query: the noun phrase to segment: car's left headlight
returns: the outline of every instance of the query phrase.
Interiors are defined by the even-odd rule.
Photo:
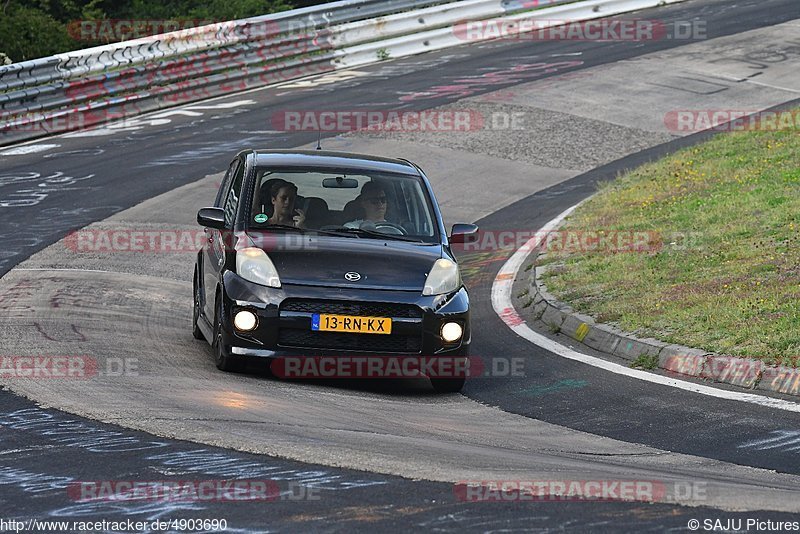
[[[280,289],[281,285],[277,270],[271,260],[261,248],[249,247],[236,251],[236,270],[237,274],[246,280],[262,285]]]
[[[439,258],[433,265],[427,277],[422,294],[427,296],[445,294],[453,292],[457,290],[461,287],[461,281],[459,269],[457,264],[451,260],[443,258]]]

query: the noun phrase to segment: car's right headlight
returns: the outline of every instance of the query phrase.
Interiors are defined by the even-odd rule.
[[[281,285],[277,270],[271,260],[261,248],[249,247],[236,251],[236,270],[237,274],[246,280],[258,284],[280,289]]]
[[[427,277],[422,294],[427,296],[445,294],[453,292],[457,290],[461,287],[461,281],[459,269],[457,264],[451,260],[443,258],[439,258],[433,265]]]

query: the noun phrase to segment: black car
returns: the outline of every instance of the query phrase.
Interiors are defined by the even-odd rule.
[[[247,358],[260,357],[277,361],[293,358],[350,358],[362,356],[422,361],[426,357],[466,362],[471,338],[468,295],[449,243],[474,239],[478,228],[470,224],[454,224],[449,240],[429,182],[422,170],[410,161],[334,152],[290,150],[246,151],[237,154],[225,175],[213,207],[200,209],[196,221],[205,228],[206,238],[198,254],[194,274],[194,337],[210,341],[219,370],[238,371]],[[437,391],[459,391],[464,384],[464,373],[426,373]]]

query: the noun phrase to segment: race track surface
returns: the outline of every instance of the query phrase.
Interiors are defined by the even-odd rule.
[[[467,279],[473,305],[475,356],[522,361],[525,375],[470,379],[462,395],[434,395],[426,381],[282,381],[267,376],[264,363],[254,361],[246,374],[224,374],[215,369],[208,344],[191,339],[190,324],[192,253],[77,252],[66,233],[92,223],[88,230],[194,231],[196,209],[211,204],[223,170],[234,153],[245,147],[295,147],[315,143],[316,133],[277,131],[269,121],[276,111],[318,109],[473,109],[485,115],[523,113],[525,129],[463,133],[346,134],[323,139],[324,148],[406,157],[421,164],[431,178],[447,222],[476,222],[487,232],[535,230],[594,191],[597,182],[707,136],[665,130],[663,115],[675,109],[762,109],[800,98],[800,46],[793,45],[799,28],[795,1],[737,2],[694,0],[630,17],[709,21],[707,41],[489,43],[463,47],[272,87],[142,117],[123,126],[48,138],[0,151],[0,217],[4,247],[0,262],[0,322],[5,333],[3,355],[84,355],[98,362],[100,374],[87,380],[4,379],[0,441],[0,503],[20,517],[226,517],[240,531],[351,528],[397,530],[411,526],[444,530],[682,530],[689,518],[742,517],[757,510],[762,517],[792,519],[800,509],[799,414],[733,401],[726,401],[640,381],[564,359],[515,336],[493,312],[489,296],[492,279],[512,250],[493,250]],[[266,513],[250,504],[76,503],[67,496],[68,483],[81,480],[239,477],[246,474],[320,489],[319,498],[278,499]],[[453,482],[495,479],[658,481],[667,489],[661,503],[471,503],[458,501]],[[104,448],[68,435],[78,427],[130,438]]]

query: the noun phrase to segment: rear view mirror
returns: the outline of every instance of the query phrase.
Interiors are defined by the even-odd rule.
[[[358,188],[358,182],[356,179],[339,176],[334,178],[324,178],[322,184],[324,188]]]
[[[197,223],[204,227],[216,229],[225,229],[225,212],[223,208],[210,207],[202,208],[198,211],[197,218]]]
[[[457,223],[453,225],[450,238],[450,243],[473,243],[477,238],[478,226],[473,224]]]

